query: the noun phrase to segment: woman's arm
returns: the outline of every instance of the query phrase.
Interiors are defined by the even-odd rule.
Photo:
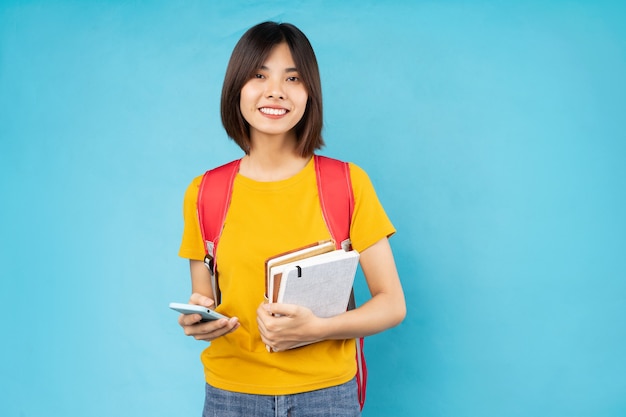
[[[186,335],[191,336],[198,340],[210,341],[233,331],[239,327],[239,323],[236,317],[200,323],[201,318],[199,314],[192,314],[190,315],[180,315],[178,322],[183,328]],[[190,270],[192,285],[192,294],[189,301],[190,304],[200,305],[210,308],[214,307],[213,291],[211,284],[211,276],[203,261],[194,260],[190,260]]]
[[[388,238],[384,238],[360,253],[360,263],[368,285],[372,298],[358,308],[331,318],[318,318],[307,308],[289,304],[263,304],[258,308],[257,320],[262,337],[265,343],[279,350],[287,349],[303,342],[310,342],[331,339],[348,339],[375,334],[397,325],[403,320],[406,314],[405,299]],[[272,315],[277,313],[279,317]]]

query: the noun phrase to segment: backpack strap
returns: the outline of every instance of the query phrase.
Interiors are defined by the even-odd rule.
[[[320,202],[325,222],[337,249],[350,250],[350,244],[349,239],[350,233],[350,228],[354,206],[354,196],[352,188],[348,163],[326,157],[315,155],[314,158],[318,191]]]
[[[350,227],[355,204],[349,167],[348,163],[331,158],[315,155],[315,165],[319,198],[325,222],[337,249],[351,250]],[[365,400],[367,380],[367,366],[363,352],[364,337],[356,339],[356,354],[357,370],[356,377],[358,388],[358,396],[361,409],[363,408]],[[353,289],[349,300],[348,311],[357,307]]]
[[[198,194],[197,208],[199,223],[206,254],[204,261],[211,274],[212,285],[215,304],[219,304],[221,300],[221,294],[218,281],[216,263],[217,247],[231,199],[234,180],[239,169],[240,160],[235,160],[206,172],[201,181]]]

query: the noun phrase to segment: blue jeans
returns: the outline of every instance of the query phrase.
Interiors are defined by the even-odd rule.
[[[246,394],[226,391],[215,388],[207,384],[203,417],[352,417],[361,417],[355,378],[344,384],[319,390],[295,394],[278,396]]]

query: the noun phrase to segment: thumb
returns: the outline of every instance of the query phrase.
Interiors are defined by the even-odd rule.
[[[190,298],[189,303],[192,304],[203,306],[209,308],[213,308],[215,303],[213,299],[199,293],[193,293]]]
[[[291,316],[295,315],[297,309],[296,305],[289,304],[275,303],[265,304],[264,307],[269,313],[278,316]]]

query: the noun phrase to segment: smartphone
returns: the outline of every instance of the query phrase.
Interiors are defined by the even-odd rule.
[[[200,314],[202,318],[200,322],[204,322],[216,320],[223,318],[229,319],[228,317],[206,307],[197,305],[178,303],[170,303],[169,306],[170,308],[183,314]]]

